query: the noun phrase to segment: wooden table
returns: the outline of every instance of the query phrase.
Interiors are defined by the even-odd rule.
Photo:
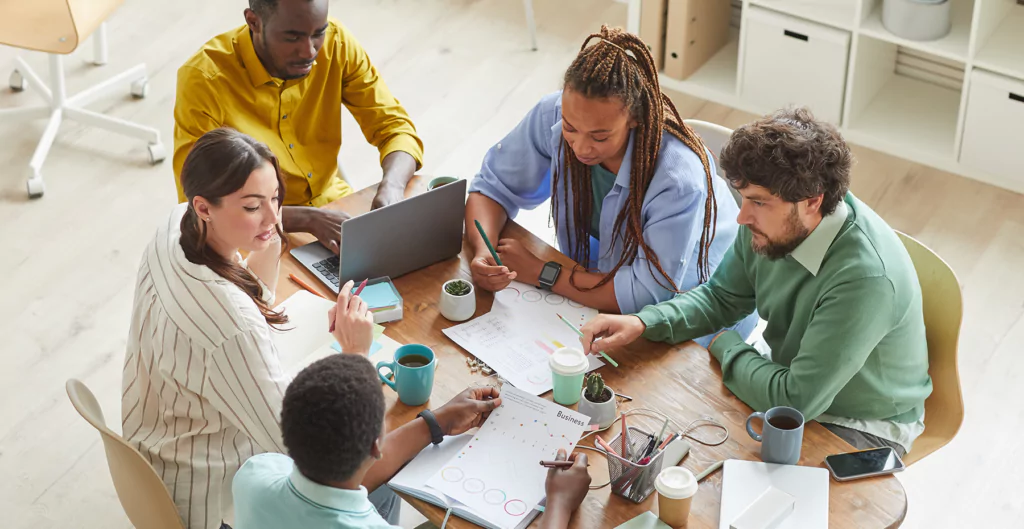
[[[692,442],[693,447],[681,465],[696,473],[721,459],[759,460],[760,446],[745,433],[745,420],[752,410],[723,385],[719,365],[706,350],[691,341],[677,346],[641,341],[611,354],[621,364],[618,369],[607,367],[600,369],[608,385],[635,400],[620,404],[620,410],[644,407],[669,415],[677,423],[684,424],[703,416],[710,416],[728,427],[731,437],[722,445],[711,447]],[[470,279],[467,250],[459,256],[393,280],[404,299],[404,320],[386,324],[386,334],[401,343],[422,343],[432,348],[440,361],[429,407],[436,408],[473,383],[483,381],[483,374],[471,374],[465,363],[466,353],[441,333],[453,324],[440,316],[437,303],[442,282],[457,277]],[[901,484],[893,475],[842,483],[830,480],[829,501],[829,527],[852,528],[892,528],[901,525],[907,510],[907,497]],[[656,493],[639,505],[610,493],[609,487],[590,492],[580,509],[573,515],[572,528],[613,528],[646,510],[657,512]],[[814,421],[806,425],[800,465],[822,467],[825,455],[849,451],[853,448]],[[722,481],[721,470],[703,482],[693,504],[689,527],[718,529]],[[567,257],[511,221],[501,235],[518,239],[542,259],[572,263]],[[276,299],[283,300],[298,289],[286,276],[292,272],[326,292],[330,292],[290,256],[284,259]],[[389,407],[386,417],[388,431],[413,419],[423,407],[409,407],[397,401],[396,394],[385,387]],[[375,189],[370,188],[328,205],[355,214],[368,211]],[[439,527],[445,511],[414,498],[403,498]],[[591,471],[595,484],[607,481],[606,465],[598,453],[584,450],[593,461]],[[477,317],[489,311],[494,297],[477,289]],[[424,191],[426,179],[418,177],[410,183],[407,196]],[[477,526],[453,516],[447,527],[464,528]],[[307,234],[292,235],[292,244],[303,244],[312,240]],[[720,431],[708,429],[697,433],[712,437]],[[615,434],[611,431],[604,433],[607,440]]]

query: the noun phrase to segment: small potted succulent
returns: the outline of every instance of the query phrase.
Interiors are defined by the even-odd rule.
[[[461,279],[454,279],[444,283],[440,294],[439,306],[442,316],[451,321],[460,322],[468,320],[476,313],[476,301],[474,289],[471,282]]]
[[[618,416],[617,411],[617,405],[614,392],[610,387],[606,386],[601,375],[596,373],[587,375],[578,408],[579,413],[589,416],[592,424],[598,424],[600,428],[606,428],[612,424]]]

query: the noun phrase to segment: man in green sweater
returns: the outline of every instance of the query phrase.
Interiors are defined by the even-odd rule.
[[[733,331],[723,331],[712,341],[709,351],[721,363],[724,385],[751,407],[762,412],[774,406],[790,406],[800,410],[808,421],[814,419],[858,449],[891,446],[903,456],[924,428],[924,401],[931,391],[921,293],[913,263],[897,235],[875,212],[848,192],[852,154],[834,126],[816,121],[806,109],[783,110],[736,130],[721,154],[721,163],[733,187],[744,197],[738,219],[741,227],[733,246],[708,282],[663,303],[648,306],[634,316],[600,316],[583,328],[582,345],[591,351],[612,349],[643,338],[677,344],[733,325],[756,309],[767,322],[764,339],[772,351],[767,359]]]

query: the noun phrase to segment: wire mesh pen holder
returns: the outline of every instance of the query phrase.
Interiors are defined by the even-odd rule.
[[[621,454],[622,444],[621,433],[607,444],[615,451],[607,454],[608,467],[612,493],[641,504],[654,490],[656,479],[662,468],[664,451],[653,453],[652,444],[657,443],[653,434],[638,428],[630,426],[627,431],[627,454]]]

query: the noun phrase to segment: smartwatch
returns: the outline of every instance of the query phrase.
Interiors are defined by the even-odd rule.
[[[539,277],[539,288],[550,291],[556,282],[562,267],[559,263],[552,261],[545,263]]]
[[[427,424],[431,435],[431,442],[435,445],[439,445],[444,439],[444,434],[434,414],[429,410],[423,410],[416,416],[423,418]]]

